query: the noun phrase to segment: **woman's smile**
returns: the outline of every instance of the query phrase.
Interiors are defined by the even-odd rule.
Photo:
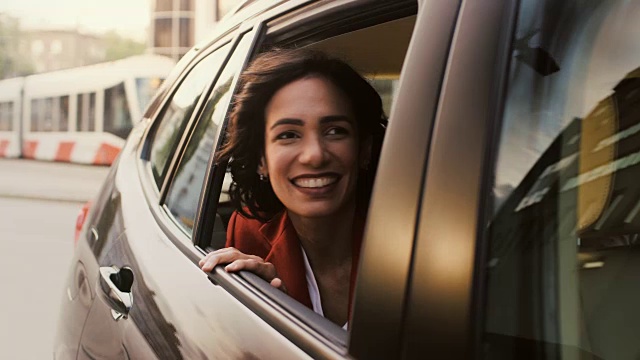
[[[338,174],[324,174],[319,176],[309,175],[303,175],[292,179],[292,183],[297,186],[303,188],[321,188],[326,187],[335,183],[341,178]]]

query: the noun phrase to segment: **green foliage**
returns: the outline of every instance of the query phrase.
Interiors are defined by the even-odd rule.
[[[125,58],[130,56],[142,54],[145,52],[146,46],[144,43],[133,40],[132,39],[124,38],[119,35],[114,31],[110,31],[103,36],[106,44],[106,61],[110,61]]]
[[[28,75],[34,73],[34,68],[30,59],[20,55],[18,49],[21,34],[18,21],[16,19],[0,14],[0,79]]]

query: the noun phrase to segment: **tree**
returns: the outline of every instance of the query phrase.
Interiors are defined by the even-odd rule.
[[[0,13],[0,79],[28,75],[34,73],[34,68],[30,59],[23,56],[19,53],[19,42],[22,35],[19,25],[19,20]]]
[[[114,31],[109,31],[103,37],[106,44],[106,60],[109,61],[125,58],[130,56],[142,54],[145,52],[146,48],[145,44],[131,39],[125,38],[119,35]]]

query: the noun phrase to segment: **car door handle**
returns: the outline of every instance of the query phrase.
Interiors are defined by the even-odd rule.
[[[109,267],[100,267],[100,274],[97,287],[99,295],[102,301],[110,307],[113,318],[117,321],[121,318],[127,319],[133,303],[133,297],[131,291],[134,277],[131,268],[125,267],[119,268],[115,266]]]

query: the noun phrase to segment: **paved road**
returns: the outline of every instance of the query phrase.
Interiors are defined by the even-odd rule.
[[[58,318],[58,311],[73,249],[73,239],[76,216],[83,202],[93,199],[107,174],[108,168],[21,160],[0,159],[0,282],[2,289],[0,296],[0,359],[51,359],[54,334]]]
[[[83,202],[93,199],[109,170],[109,167],[27,160],[5,159],[0,158],[0,197],[25,198],[44,200],[70,201]]]

